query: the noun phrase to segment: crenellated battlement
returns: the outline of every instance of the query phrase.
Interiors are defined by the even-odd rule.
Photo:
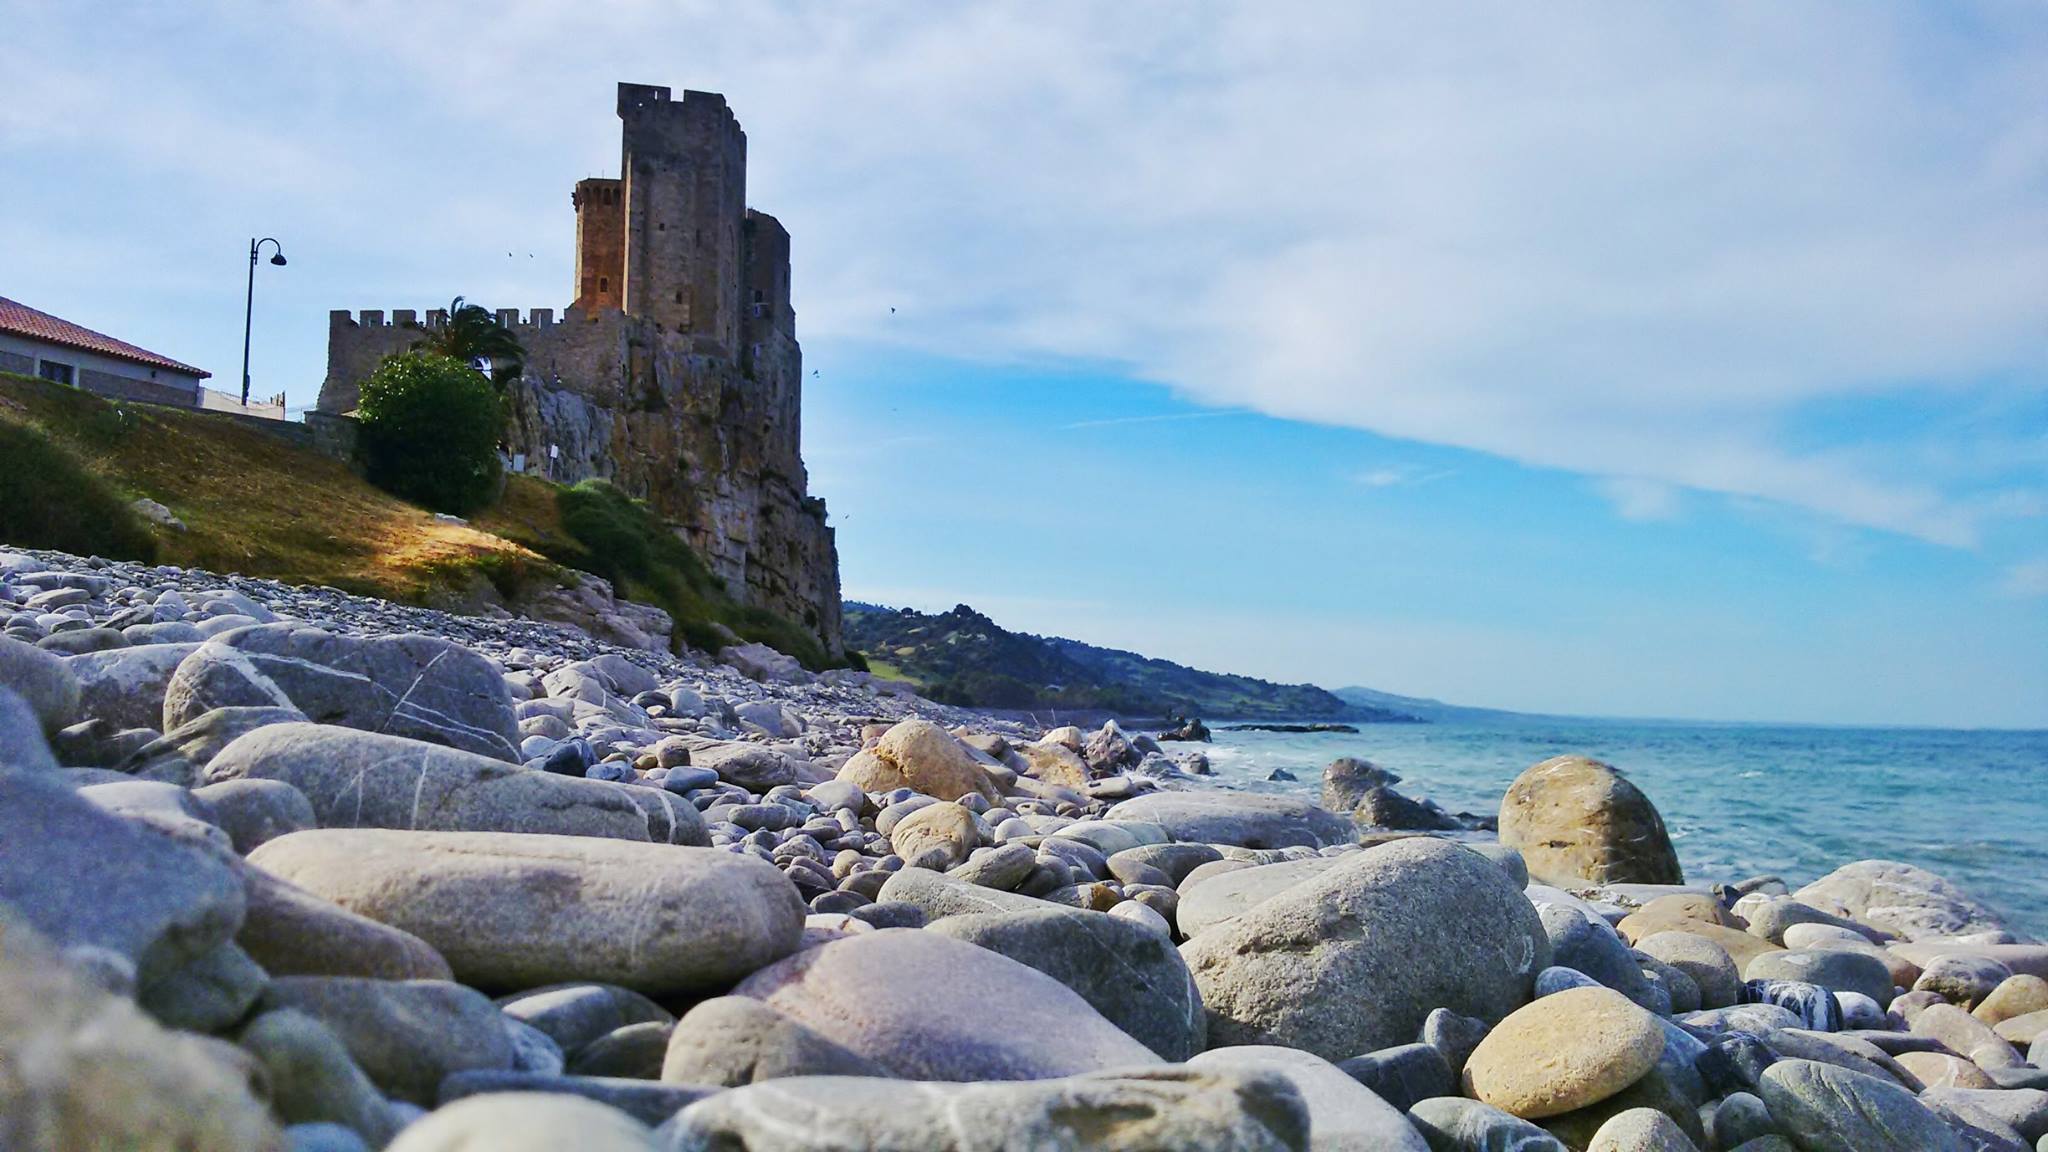
[[[354,312],[344,309],[330,311],[330,330],[371,329],[399,329],[429,331],[446,326],[449,311],[439,308],[422,311],[411,309],[364,309]],[[577,316],[573,309],[558,314],[556,309],[535,307],[522,312],[518,309],[498,309],[493,312],[498,322],[516,333],[536,333],[576,321],[595,322],[596,315]]]

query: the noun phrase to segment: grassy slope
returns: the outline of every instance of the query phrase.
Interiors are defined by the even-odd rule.
[[[0,373],[0,420],[38,428],[121,494],[131,498],[146,496],[167,506],[187,525],[187,532],[159,532],[159,561],[333,587],[419,603],[442,584],[441,574],[495,552],[540,559],[532,551],[475,527],[448,523],[369,486],[342,462],[313,453],[229,419],[145,405],[114,405],[84,392]]]
[[[165,505],[186,524],[186,531],[156,529],[153,558],[109,544],[120,556],[333,587],[410,603],[446,604],[461,600],[482,577],[508,596],[526,581],[559,577],[558,564],[618,576],[621,593],[662,605],[678,618],[678,632],[701,647],[716,643],[714,621],[819,665],[824,659],[817,646],[786,620],[733,603],[687,548],[643,509],[608,490],[564,489],[530,477],[510,477],[501,501],[462,524],[448,522],[372,487],[345,464],[224,417],[146,405],[114,404],[78,390],[0,372],[0,423],[39,433],[124,502],[145,496]],[[651,559],[638,573],[608,572],[598,559],[617,544],[582,540],[564,524],[564,506],[604,504],[612,531],[639,537]],[[74,498],[29,474],[21,461],[0,460],[0,482],[62,502]],[[0,539],[0,544],[60,547],[46,539]]]

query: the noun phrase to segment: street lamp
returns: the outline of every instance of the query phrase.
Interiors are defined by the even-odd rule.
[[[245,333],[241,401],[244,408],[248,405],[250,390],[249,357],[250,351],[250,328],[253,315],[253,280],[261,244],[268,243],[273,246],[274,253],[270,261],[273,265],[284,266],[287,262],[281,251],[281,246],[277,240],[267,237],[260,240],[252,239],[249,252],[249,267],[247,297],[245,301]]]

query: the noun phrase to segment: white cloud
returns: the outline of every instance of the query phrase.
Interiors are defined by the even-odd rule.
[[[810,348],[859,339],[994,361],[1054,357],[1105,361],[1207,404],[1376,431],[1595,477],[1625,513],[1660,515],[1683,489],[1766,500],[1831,519],[1967,548],[2026,500],[1996,489],[2044,487],[2040,436],[2013,436],[2013,471],[1965,486],[1970,440],[1933,426],[1876,450],[1850,436],[1819,445],[1794,433],[1813,407],[1860,410],[1905,387],[1961,399],[1973,388],[2039,396],[2048,359],[2048,16],[2037,5],[1628,6],[1267,4],[1193,9],[1177,4],[561,5],[511,0],[490,15],[390,1],[272,8],[225,5],[209,22],[235,31],[222,48],[171,34],[106,45],[84,55],[32,20],[21,57],[46,62],[0,114],[0,146],[46,146],[51,125],[231,188],[260,156],[259,185],[284,193],[297,173],[348,196],[362,259],[439,283],[507,233],[554,249],[544,268],[471,268],[462,281],[501,299],[544,304],[564,294],[569,226],[559,187],[617,164],[609,85],[628,79],[726,91],[750,135],[750,197],[795,233],[800,326]]]
[[[2021,597],[2048,597],[2048,558],[2017,564],[2007,569],[2002,586],[2009,595]]]
[[[1680,512],[1680,495],[1672,485],[1636,477],[1607,477],[1597,481],[1598,488],[1614,505],[1619,516],[1632,521],[1660,521],[1674,519]]]
[[[1425,485],[1455,475],[1452,469],[1425,469],[1403,464],[1369,468],[1357,473],[1352,477],[1355,483],[1365,487],[1377,489]]]

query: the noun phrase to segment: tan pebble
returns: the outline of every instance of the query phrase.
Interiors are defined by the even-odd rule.
[[[1977,1066],[1952,1054],[1920,1051],[1902,1053],[1895,1057],[1897,1063],[1908,1070],[1927,1088],[1993,1089],[1997,1084]]]
[[[2048,980],[2029,974],[2016,974],[2002,981],[1972,1012],[1977,1018],[1995,1026],[2010,1019],[2048,1010]]]
[[[1604,988],[1576,988],[1539,999],[1514,1012],[1497,1024],[1469,1057],[1463,1076],[1465,1094],[1527,1120],[1555,1116],[1607,1099],[1636,1082],[1653,1067],[1664,1049],[1664,1034],[1653,1016],[1618,993]]]

